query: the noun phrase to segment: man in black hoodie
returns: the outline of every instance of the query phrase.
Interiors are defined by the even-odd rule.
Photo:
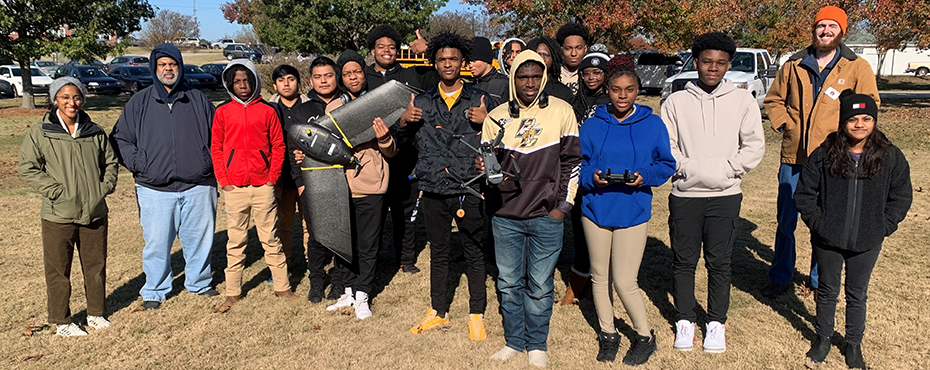
[[[494,58],[491,44],[488,38],[482,37],[474,37],[472,40],[473,46],[472,59],[469,63],[470,70],[479,88],[490,94],[497,100],[501,102],[509,100],[509,83],[506,75],[499,73],[492,63]],[[495,108],[489,106],[489,110]]]
[[[134,95],[124,108],[110,135],[110,140],[120,161],[134,176],[141,225],[145,242],[142,252],[142,260],[145,283],[140,291],[144,309],[157,309],[171,290],[173,277],[170,254],[174,238],[179,238],[184,251],[185,267],[185,288],[192,293],[208,296],[217,296],[218,292],[211,287],[212,279],[210,256],[213,240],[217,199],[217,191],[210,152],[211,128],[215,107],[203,93],[186,85],[183,78],[183,59],[177,47],[167,43],[155,47],[150,56],[150,66],[155,84]]]

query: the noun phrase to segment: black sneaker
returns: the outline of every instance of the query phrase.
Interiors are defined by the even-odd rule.
[[[318,303],[322,302],[324,294],[323,288],[319,286],[311,286],[308,295],[307,299],[312,303]]]
[[[613,362],[619,349],[620,337],[619,333],[610,333],[610,334],[602,332],[598,334],[599,348],[596,359],[600,362]]]
[[[813,363],[822,363],[825,359],[829,352],[831,347],[830,337],[826,337],[818,335],[813,341],[810,350],[805,354]]]
[[[215,289],[213,288],[211,288],[207,290],[200,293],[197,295],[209,297],[214,297],[219,296],[219,292]]]
[[[420,272],[421,271],[418,267],[413,264],[408,264],[410,265],[401,265],[401,268],[402,272],[409,274],[416,274]]]
[[[774,282],[770,282],[767,288],[763,291],[762,295],[766,298],[773,299],[784,294],[788,290],[790,286],[789,284],[782,284]]]
[[[161,302],[157,301],[143,301],[142,305],[140,306],[145,310],[154,310],[159,308],[161,304]]]
[[[338,300],[344,292],[346,290],[342,287],[340,286],[336,286],[332,285],[329,292],[325,299],[329,300]]]
[[[845,356],[845,361],[848,368],[853,369],[866,369],[866,365],[863,358],[861,350],[861,344],[857,344],[847,343],[846,347]]]
[[[657,348],[654,334],[654,330],[650,330],[650,336],[644,336],[636,335],[636,339],[633,343],[630,349],[623,358],[623,363],[627,365],[633,366],[646,363],[652,354],[656,352]]]

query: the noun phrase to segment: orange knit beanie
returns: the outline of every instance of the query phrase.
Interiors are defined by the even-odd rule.
[[[813,24],[815,25],[819,22],[823,20],[831,20],[837,22],[842,30],[843,34],[846,34],[847,26],[847,15],[845,11],[835,6],[826,6],[819,11],[816,16]]]

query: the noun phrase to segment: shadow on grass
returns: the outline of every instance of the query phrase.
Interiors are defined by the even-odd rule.
[[[881,77],[877,79],[877,86],[879,90],[930,90],[930,77],[926,76],[896,76],[892,77]]]

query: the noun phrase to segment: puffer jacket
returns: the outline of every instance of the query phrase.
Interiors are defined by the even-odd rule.
[[[830,171],[826,158],[826,150],[822,147],[815,150],[804,164],[794,196],[795,203],[802,219],[811,231],[812,244],[820,245],[852,251],[865,251],[881,246],[885,237],[891,235],[906,216],[912,202],[912,189],[908,162],[900,150],[892,145],[887,150],[882,167],[876,175],[868,178],[858,178],[860,168],[854,165],[852,178],[836,176]]]
[[[800,63],[811,51],[810,47],[791,56],[779,71],[775,80],[764,100],[765,109],[774,130],[781,131],[783,137],[781,155],[781,163],[792,164],[803,164],[810,153],[820,145],[829,134],[836,131],[839,118],[839,95],[843,90],[850,89],[857,93],[868,95],[879,105],[880,101],[874,74],[869,63],[844,45],[840,43],[839,51],[840,57],[822,85],[819,96],[815,102],[809,71]]]
[[[475,84],[465,83],[459,97],[450,110],[443,99],[438,86],[416,96],[413,104],[423,110],[422,120],[402,126],[398,123],[396,131],[401,149],[410,142],[415,143],[419,153],[414,172],[419,181],[419,190],[446,195],[463,195],[467,191],[460,185],[477,174],[473,160],[479,155],[459,140],[436,128],[440,126],[457,134],[464,135],[464,140],[473,147],[477,148],[480,144],[480,133],[482,129],[482,123],[473,123],[465,118],[464,112],[470,108],[480,106],[483,95],[487,106],[497,105],[496,100],[489,94],[481,90]],[[477,181],[471,186],[478,191]]]
[[[20,149],[18,170],[21,178],[42,196],[40,215],[42,219],[58,223],[70,223],[86,225],[107,217],[108,211],[105,196],[113,192],[117,182],[118,163],[116,155],[103,130],[90,119],[84,112],[80,112],[76,138],[71,136],[61,125],[54,110],[44,116],[40,122],[30,127]]]

